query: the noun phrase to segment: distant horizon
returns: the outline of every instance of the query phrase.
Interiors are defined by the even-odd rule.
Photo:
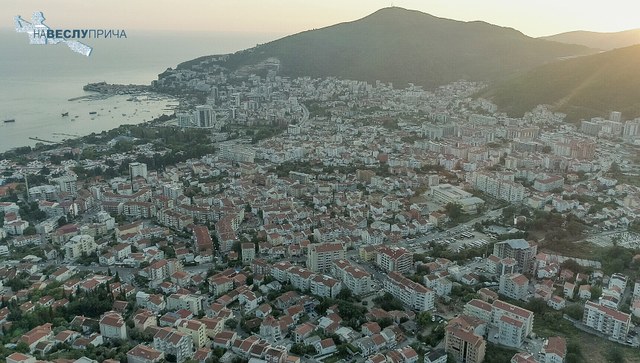
[[[0,12],[7,15],[0,20],[0,29],[13,29],[13,17],[19,15],[28,20],[34,11],[43,11],[52,27],[111,29],[125,29],[129,31],[160,32],[178,32],[270,34],[276,38],[346,22],[355,21],[390,6],[416,11],[442,18],[466,22],[483,21],[497,26],[511,28],[535,38],[576,31],[611,33],[640,29],[640,22],[635,16],[635,7],[620,0],[612,0],[604,7],[575,0],[566,0],[561,3],[550,0],[540,0],[534,4],[506,3],[500,0],[489,0],[479,3],[462,0],[433,0],[427,1],[411,0],[397,1],[393,5],[389,1],[371,0],[356,0],[346,3],[335,0],[328,0],[322,3],[300,3],[295,1],[251,0],[230,3],[211,0],[192,0],[183,2],[179,6],[168,0],[142,0],[133,2],[122,0],[84,2],[80,0],[51,0],[44,3],[34,0],[5,0],[0,5]],[[615,21],[602,21],[605,19],[615,19]]]
[[[125,29],[128,32],[132,31],[140,33],[172,33],[199,34],[203,35],[212,34],[256,35],[269,35],[275,37],[273,40],[292,35],[308,31],[316,30],[328,27],[342,23],[352,22],[350,21],[346,21],[316,28],[312,28],[290,33],[257,32],[251,31],[236,31],[214,30],[200,30],[188,29],[182,30],[160,29],[129,28]],[[586,32],[604,34],[613,34],[637,30],[640,30],[640,26],[636,28],[632,28],[614,31],[600,31],[585,29],[568,30],[556,33],[552,33],[538,36],[532,36],[523,32],[523,34],[532,38],[542,38],[566,33],[579,32]],[[5,26],[0,25],[0,31],[5,32],[13,32],[15,31],[13,27]],[[515,30],[520,31],[519,29],[490,23],[489,24],[502,27],[511,28]],[[457,21],[469,22],[473,22],[474,20],[465,21],[461,20]],[[353,19],[352,21],[359,20],[363,18]],[[445,19],[458,20],[456,19],[445,18]],[[485,21],[480,19],[474,21]]]

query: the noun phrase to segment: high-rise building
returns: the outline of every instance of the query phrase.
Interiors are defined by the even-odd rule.
[[[402,273],[406,273],[410,271],[413,265],[413,254],[405,248],[399,247],[391,247],[383,246],[377,249],[376,264],[385,271],[389,272],[394,271]]]
[[[137,177],[140,176],[144,178],[146,180],[148,176],[147,170],[147,166],[145,163],[133,162],[134,163],[129,163],[129,170],[130,176],[132,180]]]
[[[625,122],[623,132],[623,137],[628,139],[631,138],[635,138],[639,136],[640,136],[640,119],[633,119],[635,120],[630,120]]]
[[[612,111],[610,114],[609,120],[617,122],[621,122],[621,112],[616,111]]]
[[[307,258],[307,268],[314,272],[327,272],[331,267],[334,260],[345,259],[346,254],[343,245],[340,243],[324,243],[322,244],[313,244],[309,246],[309,250]]]
[[[65,175],[52,180],[57,183],[59,189],[63,192],[75,195],[77,191],[77,177],[70,175]]]
[[[445,345],[446,352],[451,353],[457,362],[474,363],[479,363],[484,360],[486,347],[486,342],[483,337],[475,333],[473,327],[466,324],[463,319],[454,319],[446,326]]]
[[[212,106],[208,105],[201,105],[196,107],[196,123],[198,127],[212,127],[215,120],[215,114]]]
[[[176,112],[176,116],[178,123],[179,127],[190,127],[194,126],[194,116],[192,113],[182,112]]]
[[[534,258],[537,253],[537,245],[529,242],[523,239],[512,239],[500,242],[499,242],[494,245],[494,250],[493,254],[500,258],[513,258],[517,262],[516,271],[525,274],[531,274],[534,269]]]
[[[499,292],[504,295],[510,298],[519,300],[523,300],[527,297],[529,281],[524,275],[517,273],[514,274],[505,274],[500,277]]]

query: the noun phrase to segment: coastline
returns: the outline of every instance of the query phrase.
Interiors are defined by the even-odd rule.
[[[5,149],[0,149],[0,153],[10,152],[25,147],[36,149],[43,143],[47,143],[51,146],[62,145],[67,141],[90,135],[112,130],[124,125],[135,125],[144,124],[152,121],[163,115],[171,115],[179,102],[177,97],[153,91],[146,87],[137,85],[125,93],[92,91],[88,94],[70,98],[63,102],[61,110],[37,113],[36,117],[46,120],[46,126],[34,128],[32,124],[35,117],[27,118],[28,125],[23,126],[24,117],[16,117],[16,124],[0,125],[0,134],[4,140],[0,140],[5,145],[10,145]]]

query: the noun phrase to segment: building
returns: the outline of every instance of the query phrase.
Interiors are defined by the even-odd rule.
[[[564,363],[566,357],[567,351],[567,343],[565,337],[551,337],[544,341],[542,349],[540,353],[540,363]]]
[[[498,338],[499,343],[511,347],[519,347],[523,344],[525,339],[527,335],[524,322],[506,315],[502,315],[497,321],[498,331]]]
[[[631,320],[630,314],[624,313],[618,310],[603,306],[587,300],[584,307],[584,313],[582,321],[585,325],[596,330],[601,333],[606,335],[614,339],[625,340],[629,332]]]
[[[112,311],[104,314],[101,319],[99,323],[100,330],[100,334],[105,338],[126,340],[128,336],[127,333],[127,328],[123,317],[118,313]]]
[[[475,333],[473,328],[464,324],[461,324],[459,320],[455,319],[457,321],[448,324],[445,330],[445,351],[453,355],[457,362],[472,363],[480,363],[484,361],[486,346],[486,342],[483,337]]]
[[[534,259],[537,253],[537,245],[529,242],[523,239],[512,239],[496,243],[494,247],[493,255],[503,259],[506,258],[513,258],[516,262],[516,271],[525,274],[532,274],[535,270],[535,261]]]
[[[207,336],[207,332],[206,325],[196,320],[182,319],[176,323],[177,331],[187,334],[191,336],[193,342],[195,347],[200,348],[206,346],[209,341]]]
[[[78,235],[73,237],[64,245],[65,253],[65,257],[70,260],[74,260],[84,255],[88,255],[96,252],[98,246],[95,242],[93,237],[89,235]]]
[[[132,180],[139,176],[145,179],[145,181],[148,177],[147,169],[147,165],[145,163],[133,162],[134,163],[129,163],[129,172],[131,180]]]
[[[127,363],[158,363],[164,361],[164,353],[159,351],[151,347],[139,344],[127,352]]]
[[[534,316],[533,312],[499,300],[495,300],[492,304],[476,299],[468,302],[464,308],[464,314],[486,321],[490,327],[498,330],[497,338],[498,343],[513,347],[519,347],[527,336],[532,333]]]
[[[437,202],[443,205],[450,204],[448,203],[458,204],[462,207],[462,211],[467,214],[476,213],[481,206],[485,204],[482,199],[475,197],[470,193],[449,184],[439,184],[441,185],[432,186],[427,193]]]
[[[242,243],[241,246],[241,252],[242,262],[245,263],[251,263],[255,257],[255,249],[256,247],[254,243],[250,242],[246,243]]]
[[[76,195],[77,191],[77,176],[73,175],[65,175],[51,180],[56,183],[58,187],[61,192],[68,193],[72,195]]]
[[[524,275],[517,273],[512,274],[505,274],[500,277],[499,293],[513,299],[519,300],[523,300],[527,297],[528,291],[529,281]]]
[[[564,178],[560,176],[551,176],[549,177],[540,179],[536,179],[534,182],[533,188],[541,192],[549,192],[563,187],[564,183]]]
[[[396,272],[390,272],[384,282],[384,290],[388,292],[400,300],[406,305],[412,309],[418,311],[425,311],[432,310],[434,306],[435,293],[430,289],[407,278]]]
[[[322,244],[313,244],[309,246],[307,262],[307,268],[313,272],[328,272],[331,268],[334,260],[345,259],[346,255],[343,245],[340,243],[324,243]]]
[[[205,128],[212,127],[215,122],[216,117],[212,106],[208,105],[200,105],[196,106],[195,117],[196,125],[199,127],[203,127]]]
[[[401,273],[407,273],[413,268],[413,254],[406,249],[401,247],[393,247],[383,246],[377,249],[376,260],[376,264],[383,270],[389,272],[393,271]]]
[[[182,333],[170,328],[162,328],[157,331],[153,339],[153,347],[157,350],[162,352],[166,355],[170,354],[176,357],[176,362],[181,363],[193,356],[193,350],[194,346],[193,341],[190,335]]]
[[[345,287],[349,289],[353,295],[362,295],[374,291],[374,284],[371,275],[366,271],[353,265],[347,260],[335,260],[331,270],[331,274],[339,279]]]
[[[496,198],[514,203],[519,203],[523,201],[525,197],[525,187],[521,184],[514,181],[513,174],[506,178],[498,174],[483,172],[474,172],[470,174],[470,182],[474,189],[481,191]]]

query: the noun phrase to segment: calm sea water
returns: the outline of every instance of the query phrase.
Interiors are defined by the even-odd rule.
[[[89,58],[75,53],[62,44],[47,46],[29,45],[26,34],[20,34],[7,30],[0,30],[0,120],[15,119],[15,123],[0,123],[0,152],[19,146],[33,145],[37,142],[28,138],[33,137],[56,141],[75,135],[84,135],[114,128],[122,124],[134,124],[148,121],[164,113],[171,113],[166,106],[176,103],[170,99],[143,99],[138,102],[127,101],[125,96],[117,96],[102,100],[68,100],[89,94],[82,90],[83,85],[93,82],[148,84],[168,67],[174,67],[179,63],[202,55],[227,53],[246,48],[276,38],[274,34],[247,34],[157,33],[127,31],[128,38],[116,39],[89,40],[85,42],[95,49]],[[68,117],[61,117],[62,112],[70,112]],[[97,112],[93,116],[88,112]]]

